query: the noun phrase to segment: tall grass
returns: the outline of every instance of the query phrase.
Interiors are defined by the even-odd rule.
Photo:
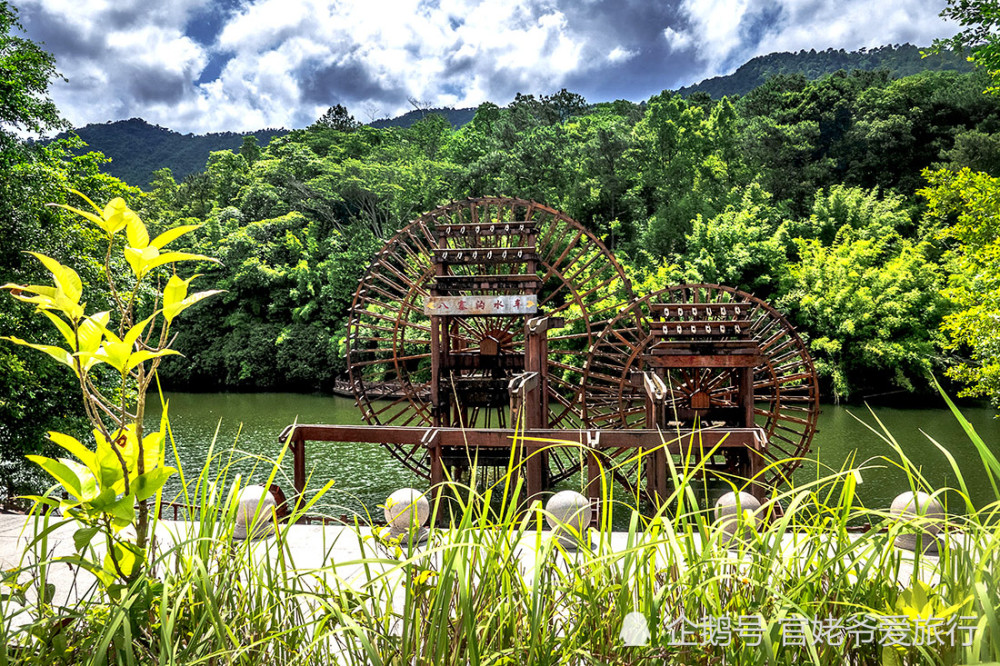
[[[671,467],[674,491],[645,515],[634,509],[634,496],[615,498],[615,484],[604,483],[602,501],[628,517],[628,530],[580,535],[580,548],[568,551],[546,531],[542,509],[524,510],[524,487],[510,474],[486,489],[451,482],[447,494],[453,500],[433,504],[434,519],[448,515],[419,548],[389,540],[387,530],[356,525],[342,530],[279,526],[278,536],[255,542],[232,540],[237,492],[243,481],[233,471],[235,454],[214,452],[197,477],[184,480],[183,502],[199,505],[181,522],[159,522],[155,578],[141,580],[110,598],[76,572],[78,602],[69,604],[46,590],[60,564],[47,554],[63,518],[38,515],[22,565],[4,573],[1,664],[334,664],[601,664],[605,663],[770,664],[970,664],[1000,661],[1000,520],[1000,495],[988,506],[973,506],[962,473],[948,452],[939,446],[956,479],[955,488],[930,488],[904,450],[877,421],[871,431],[889,444],[912,489],[926,491],[948,500],[949,512],[937,557],[898,550],[892,542],[902,530],[926,527],[926,518],[899,523],[884,511],[863,507],[855,495],[867,467],[849,464],[769,497],[761,526],[729,541],[696,489],[701,466],[687,459]],[[890,648],[826,630],[856,621],[864,614],[961,621],[971,628],[940,644]],[[995,455],[950,402],[996,489],[1000,466]],[[630,612],[638,612],[650,635],[646,645],[626,646],[619,634]],[[292,520],[314,510],[329,488],[327,484],[293,510]],[[281,467],[284,452],[257,471],[273,479]],[[806,630],[800,641],[789,627]],[[799,618],[817,621],[806,629]]]

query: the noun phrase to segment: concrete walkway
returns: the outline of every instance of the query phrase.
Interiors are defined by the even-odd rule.
[[[296,570],[313,572],[330,571],[340,580],[355,584],[363,583],[363,576],[392,575],[395,565],[394,553],[379,547],[370,527],[357,528],[331,525],[291,525],[282,527],[288,554]],[[8,571],[15,568],[33,566],[43,544],[38,536],[44,531],[43,519],[29,520],[19,515],[0,515],[0,570]],[[74,604],[96,580],[92,576],[64,563],[55,563],[49,566],[48,579],[55,587],[56,595],[53,601],[58,604]],[[45,536],[45,551],[50,559],[75,554],[73,535],[77,528],[72,524],[62,524]],[[193,538],[192,526],[186,522],[160,521],[156,533],[157,546],[162,552],[178,543]],[[515,551],[525,572],[529,573],[533,569],[539,545],[551,537],[549,532],[528,532],[516,544]],[[802,534],[786,534],[783,539],[781,551],[787,561],[800,556],[800,545],[806,540]],[[275,558],[277,553],[274,536],[252,542],[253,557]],[[913,569],[913,552],[899,549],[902,561],[899,571],[899,584],[908,585]],[[606,537],[610,552],[622,552],[628,548],[628,533],[614,532]],[[923,560],[931,577],[938,558],[924,555]],[[448,530],[438,530],[438,544],[447,543]],[[872,549],[859,557],[873,557],[881,554]],[[24,550],[32,541],[36,541],[27,557]],[[373,567],[360,561],[379,560]],[[441,552],[431,554],[432,559],[439,560]],[[52,525],[63,519],[52,516]],[[418,547],[418,552],[428,547]]]

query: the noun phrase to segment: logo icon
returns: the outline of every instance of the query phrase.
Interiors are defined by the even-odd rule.
[[[643,646],[648,644],[650,639],[650,635],[647,618],[640,612],[634,611],[627,614],[624,618],[620,636],[626,646]]]

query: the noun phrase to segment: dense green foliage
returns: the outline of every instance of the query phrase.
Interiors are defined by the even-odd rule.
[[[414,216],[452,198],[499,193],[539,200],[564,211],[603,237],[646,288],[681,279],[720,282],[752,291],[782,307],[810,342],[828,396],[853,399],[884,391],[925,389],[927,371],[941,370],[948,362],[940,326],[953,307],[945,287],[952,269],[938,231],[948,223],[924,215],[924,169],[1000,166],[1000,103],[982,93],[988,79],[977,73],[929,72],[896,80],[883,73],[856,71],[810,81],[800,75],[775,77],[742,98],[715,101],[665,92],[640,105],[624,101],[592,105],[567,90],[542,98],[520,95],[506,108],[483,103],[470,123],[455,131],[443,117],[431,115],[408,128],[328,127],[321,123],[274,140],[262,150],[214,151],[204,172],[179,184],[163,169],[141,205],[162,226],[192,220],[206,223],[193,249],[206,252],[217,243],[222,264],[207,275],[226,295],[193,316],[192,328],[177,343],[188,358],[165,361],[162,372],[169,386],[194,389],[326,389],[344,369],[342,350],[346,310],[357,281],[381,241]]]
[[[969,50],[969,60],[989,73],[996,80],[1000,73],[1000,36],[997,31],[1000,26],[1000,11],[995,0],[947,0],[947,5],[939,14],[944,18],[957,22],[961,28],[952,38],[935,40],[932,52],[941,53],[948,49]],[[1000,88],[995,85],[990,88],[990,92],[1000,92]]]
[[[981,73],[927,72],[895,80],[889,70],[841,72],[810,82],[826,63],[841,63],[839,53],[797,55],[807,66],[802,74],[778,74],[743,96],[714,101],[704,94],[661,93],[640,104],[624,101],[592,104],[565,89],[549,96],[519,95],[506,107],[483,103],[465,126],[430,111],[408,127],[361,127],[343,107],[333,107],[309,128],[276,136],[265,146],[254,137],[232,134],[207,136],[199,151],[223,141],[196,173],[157,168],[144,196],[99,172],[101,158],[71,157],[59,143],[45,148],[15,142],[1,199],[14,223],[2,262],[4,281],[27,283],[34,279],[15,247],[45,252],[65,261],[91,239],[71,220],[41,203],[64,201],[67,184],[99,200],[123,195],[157,232],[177,224],[204,224],[186,249],[220,257],[222,264],[206,269],[205,281],[226,293],[196,313],[176,344],[187,358],[169,360],[161,370],[168,387],[202,390],[327,390],[344,370],[345,317],[358,280],[381,243],[409,219],[452,198],[497,194],[531,198],[563,210],[603,237],[644,291],[681,280],[720,282],[752,291],[783,308],[810,343],[828,396],[851,399],[887,391],[924,389],[926,372],[945,368],[971,345],[951,323],[964,298],[953,283],[964,239],[940,235],[954,221],[941,211],[927,217],[918,191],[926,185],[924,170],[973,168],[1000,177],[1000,103],[982,93],[990,78]],[[25,407],[47,371],[7,350],[2,352],[6,423],[50,427],[53,418],[74,413],[66,400],[34,420]],[[126,142],[162,168],[162,150],[185,153],[174,140],[193,140],[157,127],[153,141],[140,120],[118,124],[140,132]],[[843,65],[865,67],[892,61],[897,73],[914,64],[910,47],[884,48]],[[45,104],[22,106],[7,121],[21,127],[28,116],[41,128],[59,126]],[[39,82],[53,76],[52,61],[25,42],[11,42],[34,57]],[[980,354],[952,376],[972,381],[990,352],[980,344]],[[5,306],[3,334],[23,327],[25,311]],[[777,55],[766,66],[791,71]]]
[[[700,93],[707,94],[716,99],[726,96],[743,95],[758,87],[775,75],[802,75],[811,80],[815,80],[842,70],[849,72],[855,70],[886,70],[894,79],[927,71],[948,70],[969,71],[973,68],[966,60],[962,50],[962,44],[957,44],[954,51],[945,49],[925,59],[920,49],[908,43],[901,45],[888,45],[870,49],[863,48],[857,51],[830,48],[820,51],[779,52],[755,57],[731,74],[707,79],[697,84],[680,88],[678,92],[685,96]]]
[[[959,172],[941,171],[929,175],[929,187],[923,192],[930,204],[930,215],[954,222],[939,233],[950,246],[945,259],[950,272],[946,292],[958,308],[944,319],[944,329],[949,335],[951,348],[959,353],[958,362],[948,370],[950,375],[967,383],[966,395],[987,395],[996,407],[1000,407],[1000,222],[997,215],[1000,202],[1000,179],[964,169]]]
[[[16,131],[38,132],[66,127],[66,122],[61,119],[55,105],[47,94],[51,79],[57,76],[54,57],[30,41],[16,34],[21,30],[15,9],[5,0],[0,0],[0,151],[6,159],[8,151],[17,150]]]

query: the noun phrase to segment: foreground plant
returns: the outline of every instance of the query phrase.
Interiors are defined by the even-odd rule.
[[[70,368],[78,379],[85,412],[93,428],[92,448],[65,433],[49,432],[50,440],[70,454],[71,458],[27,456],[55,479],[67,497],[59,500],[48,495],[31,497],[38,507],[57,508],[80,523],[73,537],[79,555],[69,560],[93,574],[108,588],[116,590],[137,580],[149,567],[150,500],[159,501],[162,486],[176,470],[165,465],[165,412],[160,431],[145,433],[143,423],[147,392],[163,357],[179,353],[171,349],[173,320],[185,309],[217,291],[205,291],[188,295],[188,287],[193,278],[182,279],[175,272],[177,262],[212,260],[206,256],[165,250],[166,245],[199,227],[192,225],[175,227],[150,240],[146,226],[121,198],[115,198],[102,209],[76,190],[94,212],[54,203],[94,223],[105,233],[107,244],[102,270],[111,294],[112,309],[87,315],[84,286],[77,272],[48,256],[31,252],[53,276],[53,285],[4,285],[14,298],[33,305],[62,335],[66,346],[38,344],[13,336],[2,338],[43,352]],[[107,372],[117,377],[115,395],[106,395],[93,378],[96,372]],[[107,555],[98,558],[89,547],[97,539],[103,540]],[[121,276],[116,266],[128,264],[132,275]],[[159,274],[159,269],[173,267],[168,277]]]

